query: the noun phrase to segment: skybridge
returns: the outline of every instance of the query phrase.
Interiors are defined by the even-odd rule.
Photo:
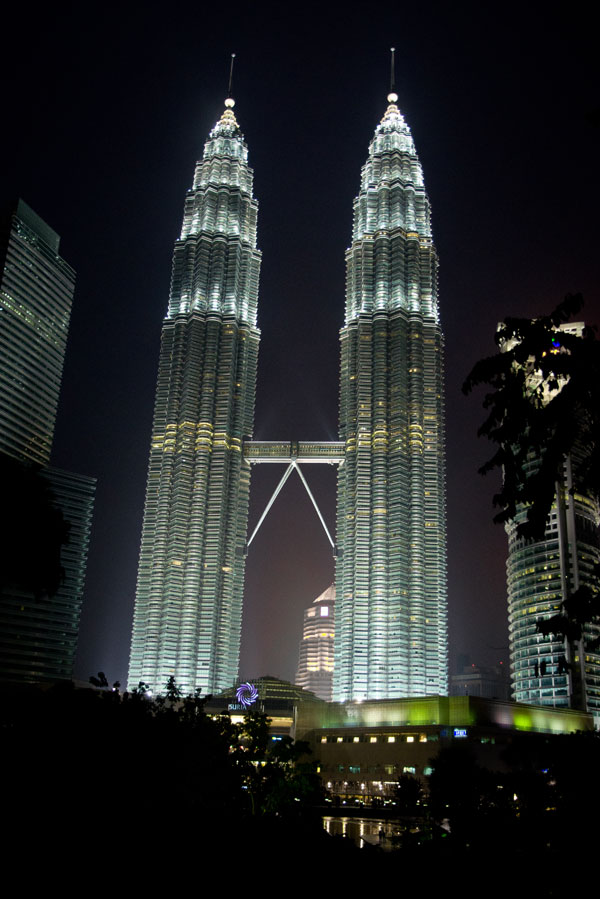
[[[265,441],[243,440],[243,455],[245,460],[252,464],[259,463],[289,463],[293,460],[298,463],[319,463],[342,464],[345,456],[345,443],[340,441],[314,441],[310,442],[290,441]]]
[[[345,443],[340,441],[314,441],[310,442],[290,441],[263,441],[243,440],[243,458],[251,464],[266,463],[286,465],[286,469],[246,545],[246,553],[276,499],[292,472],[296,471],[316,511],[323,528],[335,554],[335,544],[315,499],[300,467],[301,464],[310,464],[321,463],[337,465],[343,464],[345,456]]]

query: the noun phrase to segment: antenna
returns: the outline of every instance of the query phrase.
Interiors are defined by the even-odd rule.
[[[396,103],[398,99],[398,96],[395,89],[395,48],[391,46],[390,77],[390,92],[388,95],[387,99],[389,103]]]
[[[232,96],[233,73],[234,61],[236,54],[232,52],[231,58],[229,78],[227,98],[231,98]]]

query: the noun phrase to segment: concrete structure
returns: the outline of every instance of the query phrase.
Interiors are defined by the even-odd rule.
[[[129,688],[143,681],[159,693],[173,674],[184,693],[198,688],[210,693],[221,691],[235,680],[238,670],[250,474],[250,466],[242,454],[242,439],[252,433],[259,334],[256,326],[260,254],[256,247],[257,203],[252,194],[253,173],[248,164],[248,150],[233,111],[234,101],[228,98],[223,115],[210,133],[186,198],[181,236],[175,244],[169,305],[163,327],[142,536],[129,671]]]
[[[311,605],[304,613],[303,631],[300,645],[299,660],[296,678],[296,684],[314,693],[325,701],[331,701],[332,695],[334,660],[335,591],[335,586],[331,585],[313,601]]]
[[[593,729],[593,716],[572,710],[562,710],[466,696],[458,697],[427,696],[418,698],[314,705],[302,704],[297,709],[296,738],[309,741],[313,755],[319,762],[321,780],[333,796],[343,800],[369,803],[394,797],[398,779],[403,774],[410,774],[422,780],[431,773],[431,763],[441,748],[455,742],[467,744],[480,765],[491,770],[504,770],[503,752],[517,733],[534,734],[562,734]]]
[[[437,297],[437,257],[432,238],[429,201],[411,133],[391,92],[386,113],[376,129],[362,173],[360,191],[354,203],[353,243],[347,253],[346,316],[341,338],[340,438],[345,442],[345,463],[339,468],[337,521],[335,697],[338,701],[446,693],[447,689],[447,629],[443,382],[443,343]]]
[[[183,691],[217,692],[234,682],[238,668],[245,556],[259,527],[289,476],[296,471],[305,486],[336,557],[336,622],[334,695],[338,700],[446,693],[447,686],[446,563],[442,338],[437,301],[437,259],[431,233],[429,204],[411,133],[390,93],[386,112],[373,137],[354,211],[353,244],[347,255],[346,319],[341,334],[340,441],[252,441],[259,332],[256,325],[260,254],[256,248],[257,209],[245,144],[230,101],[207,141],[186,200],[182,233],[175,247],[169,307],[163,330],[130,660],[129,688],[143,681],[159,692],[172,674]],[[302,472],[302,464],[338,465],[337,541],[333,539]],[[246,535],[251,464],[286,464],[285,472],[252,535]]]
[[[231,688],[209,698],[205,706],[207,714],[220,714],[224,712],[229,714],[233,722],[241,722],[249,709],[254,710],[269,717],[270,722],[269,727],[272,736],[296,736],[296,721],[299,708],[315,705],[321,706],[325,705],[315,694],[287,681],[269,675],[265,675],[243,684],[237,683]]]

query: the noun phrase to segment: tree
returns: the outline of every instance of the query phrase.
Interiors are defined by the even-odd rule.
[[[589,497],[597,503],[600,498],[600,347],[594,327],[560,328],[583,307],[583,297],[579,294],[567,296],[550,315],[531,320],[507,318],[495,335],[499,353],[476,364],[462,388],[466,394],[481,384],[492,387],[483,400],[489,415],[478,431],[497,445],[497,451],[479,471],[484,474],[495,468],[501,468],[503,477],[501,490],[493,499],[500,510],[493,520],[504,523],[519,518],[516,528],[518,535],[526,540],[543,540],[552,506],[556,505],[563,559],[569,558],[569,538],[566,527],[559,524],[565,521],[565,472],[570,493]],[[578,585],[578,575],[573,590],[565,579],[561,612],[537,625],[541,633],[563,635],[568,648],[565,664],[574,672],[572,704],[585,708],[585,651],[595,651],[600,641],[592,637],[586,625],[600,620],[597,583]],[[579,668],[572,661],[579,657]]]
[[[165,686],[166,692],[166,698],[172,703],[178,702],[183,698],[183,694],[181,689],[177,686],[176,681],[174,675],[170,675]]]
[[[504,475],[501,490],[494,498],[494,505],[501,507],[494,520],[502,523],[515,518],[518,506],[527,506],[527,520],[518,526],[520,536],[539,539],[543,536],[566,459],[571,458],[573,469],[573,484],[578,491],[596,498],[600,497],[600,344],[596,339],[595,327],[584,327],[581,335],[567,331],[556,332],[558,328],[581,310],[584,298],[578,294],[567,296],[551,314],[536,319],[506,318],[496,334],[496,343],[501,351],[475,365],[462,387],[466,395],[481,384],[490,387],[483,404],[489,414],[477,433],[497,444],[497,450],[479,471],[483,474],[500,467]]]

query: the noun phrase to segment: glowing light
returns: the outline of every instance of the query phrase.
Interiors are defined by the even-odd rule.
[[[258,691],[255,686],[249,683],[244,683],[239,686],[236,691],[236,699],[244,708],[248,708],[255,703],[258,698]]]

